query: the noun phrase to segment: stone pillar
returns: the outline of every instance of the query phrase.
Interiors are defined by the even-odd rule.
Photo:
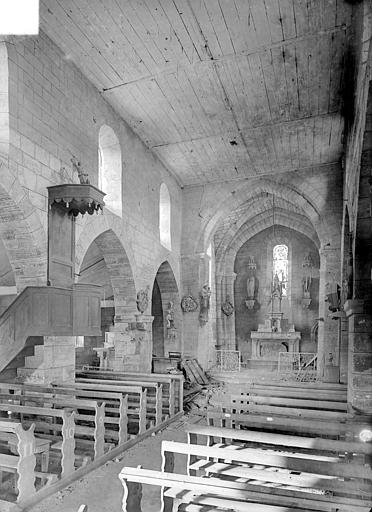
[[[348,374],[348,343],[349,329],[348,320],[344,309],[341,313],[339,326],[340,330],[340,383],[347,384]]]
[[[205,276],[204,253],[182,257],[182,273],[184,277],[183,282],[183,296],[190,295],[196,299],[199,304],[199,294],[201,287],[200,283],[204,280]],[[183,348],[182,352],[187,355],[198,356],[199,335],[203,333],[199,333],[199,307],[194,312],[183,312],[182,319],[182,330]],[[205,329],[201,332],[205,333]]]
[[[28,383],[49,384],[52,382],[75,382],[75,336],[44,336],[44,344],[34,346],[34,355],[25,357],[24,368],[18,368],[17,373],[21,380]]]
[[[339,322],[335,315],[329,309],[330,303],[325,301],[330,290],[336,290],[337,285],[340,281],[340,248],[327,247],[320,250],[320,268],[319,291],[319,318],[318,343],[318,377],[321,381],[330,382],[339,382],[339,366],[340,362],[339,351]]]
[[[344,308],[349,321],[349,350],[348,357],[349,361],[348,370],[348,404],[352,411],[362,412],[366,414],[372,414],[372,326],[371,303],[360,299],[346,301]]]
[[[122,371],[142,373],[151,373],[152,357],[152,324],[154,317],[149,315],[136,314],[134,320],[127,318],[125,322],[123,316],[120,322],[115,318],[115,324],[112,337],[113,343],[113,348],[109,356],[108,364],[108,368],[118,371]]]
[[[222,275],[219,280],[220,285],[217,289],[218,296],[217,297],[217,346],[222,349],[236,350],[235,321],[235,312],[228,316],[223,313],[221,309],[222,306],[226,301],[228,297],[230,302],[234,305],[234,284],[236,277],[236,273],[232,272],[231,274]]]

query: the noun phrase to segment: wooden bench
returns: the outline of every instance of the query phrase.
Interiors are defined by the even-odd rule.
[[[161,488],[161,501],[160,512],[172,512],[178,510],[180,505],[184,503],[182,510],[186,512],[222,511],[247,512],[303,512],[305,508],[299,508],[294,504],[285,507],[281,506],[263,505],[252,499],[252,494],[245,490],[245,485],[237,482],[225,481],[218,478],[203,478],[144,469],[140,468],[124,467],[119,474],[124,490],[124,495],[122,505],[122,512],[148,512],[141,507],[142,491],[142,484],[157,486]],[[357,510],[359,512],[370,512],[367,508]]]
[[[74,421],[75,425],[74,433],[76,446],[80,446],[85,450],[92,450],[94,458],[98,458],[105,453],[105,404],[95,400],[88,400],[60,397],[62,396],[55,396],[51,393],[27,390],[23,388],[16,394],[7,394],[5,400],[3,393],[0,397],[6,404],[23,405],[33,407],[37,407],[41,409],[45,407],[56,409],[66,409],[71,411],[75,411]],[[62,427],[59,423],[53,425],[37,418],[33,418],[37,432],[46,436],[48,434],[52,440],[59,436],[58,442],[53,443],[52,449],[57,449],[61,447],[60,434]],[[26,422],[21,417],[22,424]],[[51,430],[54,434],[49,434]],[[109,444],[106,448],[110,448]]]
[[[141,403],[145,404],[146,420],[148,426],[152,421],[158,424],[165,419],[174,415],[173,409],[171,412],[171,402],[169,402],[168,398],[163,396],[163,384],[153,381],[143,382],[139,380],[123,380],[93,379],[78,379],[77,384],[88,386],[92,389],[96,387],[99,389],[105,386],[114,386],[118,389],[122,389],[124,393],[127,386],[134,385],[141,387],[141,395],[139,401],[137,397],[130,396],[128,399],[131,406],[134,407],[139,408]]]
[[[36,463],[35,450],[34,424],[28,430],[24,430],[20,422],[0,421],[0,433],[3,435],[8,434],[17,438],[17,455],[11,455],[0,453],[0,472],[14,472],[18,475],[17,482],[17,488],[18,492],[17,501],[29,496],[35,494],[35,467]]]
[[[290,417],[264,413],[237,413],[229,412],[232,408],[227,407],[223,410],[219,410],[211,408],[207,409],[207,420],[210,426],[233,428],[240,428],[257,429],[261,431],[278,431],[284,433],[288,433],[301,434],[309,436],[319,436],[331,438],[338,438],[352,440],[358,438],[360,432],[364,429],[371,429],[371,422],[363,417],[350,417],[341,422],[321,419],[315,419],[296,417]]]
[[[163,397],[165,400],[168,407],[168,412],[164,410],[164,414],[169,414],[170,417],[183,410],[183,385],[184,379],[182,374],[158,374],[154,373],[150,374],[144,373],[134,373],[88,369],[83,369],[79,371],[76,374],[78,378],[102,379],[126,381],[133,381],[138,383],[155,382],[162,385],[163,389]]]
[[[36,431],[39,437],[43,437],[59,443],[58,449],[61,454],[61,473],[62,477],[71,475],[75,469],[74,462],[75,464],[75,428],[74,417],[75,413],[59,409],[54,409],[43,407],[34,407],[21,405],[9,404],[0,404],[0,413],[3,417],[3,422],[4,417],[8,419],[12,416],[17,416],[23,419],[18,423],[33,426],[33,432]],[[44,434],[51,431],[55,432],[58,431],[59,435],[53,434]],[[25,416],[35,419],[33,423],[31,419],[25,421]],[[55,449],[53,441],[50,449]],[[47,419],[52,420],[53,423],[48,422]],[[59,421],[58,424],[55,420]]]
[[[300,458],[311,458],[311,460],[322,460],[332,457],[334,462],[350,462],[362,465],[369,461],[372,454],[372,446],[362,442],[348,442],[270,433],[194,425],[187,427],[188,440],[189,444],[198,444],[202,438],[207,441],[207,446],[223,446],[229,449],[241,449],[254,447],[267,450],[278,449],[289,453],[293,453]],[[259,469],[250,469],[249,474],[252,479],[265,480],[281,484],[303,487],[313,486],[319,489],[343,492],[347,491],[359,497],[363,496],[371,499],[372,486],[363,482],[347,481],[342,481],[338,478],[328,479],[324,482],[316,475],[294,475],[287,471],[276,472]],[[196,471],[204,470],[207,474],[216,473],[237,476],[244,474],[241,468],[235,469],[228,464],[214,463],[207,461],[198,461],[193,465],[189,460],[188,469],[191,475]]]
[[[93,394],[97,392],[108,393],[119,393],[125,400],[127,408],[127,416],[128,420],[137,427],[137,434],[142,434],[155,423],[160,425],[162,418],[160,407],[162,398],[161,397],[162,389],[154,385],[156,391],[155,395],[160,406],[155,407],[154,413],[149,414],[148,405],[147,389],[143,389],[141,385],[127,384],[121,385],[121,383],[114,381],[112,383],[108,381],[103,382],[97,381],[79,381],[73,384],[65,385],[71,389],[89,391]]]
[[[70,399],[74,400],[74,407],[76,410],[76,400],[85,400],[105,403],[105,413],[104,417],[105,431],[105,439],[108,445],[117,444],[121,444],[127,441],[128,437],[128,401],[127,397],[124,393],[114,392],[81,389],[82,386],[76,385],[54,386],[50,387],[38,385],[22,384],[15,384],[0,383],[0,401],[8,401],[10,396],[10,400],[16,400],[12,397],[21,396],[20,403],[27,403],[26,396],[30,402],[40,399],[47,402],[55,399],[64,401],[73,408],[73,403]],[[75,417],[76,425],[90,420],[83,415],[79,414],[78,409]],[[127,388],[132,392],[141,393],[141,387],[133,387]]]
[[[296,505],[302,510],[308,510],[353,512],[370,511],[372,504],[370,497],[372,478],[372,469],[353,462],[345,462],[333,457],[308,455],[301,453],[282,452],[274,450],[255,448],[203,446],[199,445],[162,441],[162,471],[167,472],[174,468],[174,454],[182,454],[188,457],[188,473],[202,470],[206,474],[213,474],[213,481],[217,475],[227,485],[233,487],[238,484],[245,493],[247,501],[255,501],[263,505],[283,506],[290,507]],[[294,480],[288,484],[273,482],[271,475],[274,470],[278,474],[282,471],[293,472],[308,479],[307,483],[314,482],[311,487],[303,488]],[[339,479],[346,481],[337,486]],[[353,480],[353,485],[348,485],[349,480]],[[208,466],[212,466],[212,470],[208,472]],[[363,492],[367,499],[362,499]]]

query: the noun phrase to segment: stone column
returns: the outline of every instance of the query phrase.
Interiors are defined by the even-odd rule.
[[[372,324],[371,303],[360,299],[346,301],[344,308],[349,321],[349,348],[348,357],[349,361],[348,368],[348,403],[352,411],[362,412],[366,414],[372,414]]]
[[[236,277],[236,273],[232,272],[233,273],[222,275],[219,280],[220,284],[217,290],[218,294],[217,299],[217,346],[221,348],[221,349],[236,350],[235,321],[235,310],[231,315],[227,316],[222,312],[221,308],[223,304],[229,296],[229,300],[234,306],[234,284]]]
[[[122,317],[119,322],[115,316],[115,325],[113,329],[113,349],[108,362],[108,367],[118,371],[122,371],[142,373],[151,373],[152,357],[152,324],[154,317],[149,315],[136,314],[134,319],[131,317]]]
[[[26,356],[23,368],[18,368],[17,373],[21,380],[28,383],[47,384],[54,382],[62,383],[75,381],[75,336],[44,336],[44,343],[39,345],[34,345],[34,355]]]
[[[339,382],[339,322],[335,315],[329,309],[330,303],[325,301],[327,294],[331,289],[336,290],[337,285],[340,281],[340,248],[327,247],[320,250],[320,268],[319,291],[319,318],[318,343],[318,377],[321,381],[330,382]]]
[[[344,309],[341,313],[339,326],[340,330],[340,383],[347,384],[348,374],[348,338],[349,334],[348,329],[349,331],[348,320]]]

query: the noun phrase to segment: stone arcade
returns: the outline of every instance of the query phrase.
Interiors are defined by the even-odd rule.
[[[341,512],[366,512],[370,508],[372,387],[372,177],[371,0],[40,0],[39,34],[2,34],[0,47],[0,511],[75,512],[86,502],[89,512],[122,510],[123,489],[117,476],[125,465],[120,477],[133,511],[139,510],[140,486],[150,479],[161,491],[167,507],[202,512],[204,502],[215,510],[299,510],[332,511],[332,498]],[[191,419],[183,417],[183,405],[213,377],[204,401]],[[144,487],[142,508],[148,512],[160,511],[159,492]],[[211,446],[219,438],[244,442],[235,466],[231,447]],[[187,468],[178,461],[178,454],[189,455]],[[56,495],[74,481],[72,494]],[[207,412],[210,431],[184,433],[189,429],[207,429]],[[204,458],[218,460],[210,470]],[[201,437],[208,436],[208,446],[199,446]],[[278,472],[252,467],[259,463]],[[0,1],[0,22],[6,16]]]

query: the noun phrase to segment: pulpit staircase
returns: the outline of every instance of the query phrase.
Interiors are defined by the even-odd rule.
[[[27,287],[23,290],[0,316],[0,370],[2,379],[14,377],[14,371],[21,366],[24,358],[33,354],[33,346],[43,343],[43,336],[101,335],[100,320],[100,286],[75,284],[71,289],[48,286],[35,286]]]

